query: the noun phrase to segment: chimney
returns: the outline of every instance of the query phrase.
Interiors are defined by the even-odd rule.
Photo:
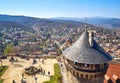
[[[91,30],[89,33],[89,42],[90,46],[93,46],[93,42],[94,34]]]

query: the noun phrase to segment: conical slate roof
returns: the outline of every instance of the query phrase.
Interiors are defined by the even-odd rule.
[[[77,41],[72,45],[63,51],[63,56],[68,59],[72,61],[78,62],[79,63],[94,64],[99,64],[108,63],[111,59],[112,61],[112,57],[104,50],[97,44],[95,40],[93,40],[93,45],[91,46],[89,42],[89,38],[88,34],[89,35],[87,31],[85,31]]]

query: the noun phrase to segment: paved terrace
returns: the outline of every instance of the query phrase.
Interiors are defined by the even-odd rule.
[[[33,76],[29,76],[25,74],[24,75],[24,77],[27,83],[36,83],[35,80],[35,78],[36,76],[38,78],[37,81],[37,83],[44,83],[42,82],[47,81],[51,78],[49,77],[55,74],[54,73],[54,68],[53,67],[54,63],[58,63],[56,59],[48,59],[44,60],[44,64],[43,64],[38,60],[37,59],[37,63],[33,65],[32,62],[33,64],[33,60],[32,59],[28,60],[18,58],[18,62],[14,62],[13,64],[10,63],[8,59],[7,60],[3,60],[3,65],[5,65],[9,66],[8,70],[3,74],[1,78],[4,79],[3,83],[12,83],[12,82],[14,79],[16,83],[21,83],[22,75],[22,73],[24,73],[24,68],[28,67],[32,65],[38,68],[39,68],[39,64],[45,71],[45,75],[37,74],[36,75],[34,78]],[[48,71],[50,71],[50,76],[48,74]]]

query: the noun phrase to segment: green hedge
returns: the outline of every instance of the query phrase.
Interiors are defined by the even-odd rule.
[[[8,66],[0,66],[0,77],[1,77],[4,72],[8,69]],[[3,79],[0,78],[0,82],[1,83],[3,82]]]
[[[54,70],[55,74],[52,76],[50,76],[50,80],[43,83],[56,83],[60,82],[61,83],[62,79],[62,76],[60,72],[60,68],[58,63],[55,63],[54,66]]]

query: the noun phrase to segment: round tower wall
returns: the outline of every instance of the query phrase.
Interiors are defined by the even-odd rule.
[[[67,70],[71,72],[70,73],[77,77],[85,79],[97,79],[105,76],[103,75],[105,74],[108,67],[108,64],[88,64],[80,63],[76,63],[67,59],[65,59],[65,62]]]

